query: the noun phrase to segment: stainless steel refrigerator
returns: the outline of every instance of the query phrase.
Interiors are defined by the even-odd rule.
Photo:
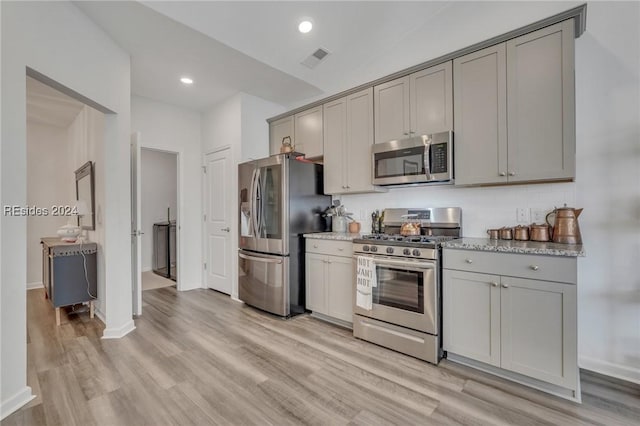
[[[280,316],[286,317],[304,312],[305,305],[304,278],[305,253],[303,233],[327,231],[327,223],[322,214],[331,204],[331,197],[323,194],[323,178],[321,165],[294,159],[296,154],[290,153],[242,163],[238,165],[239,189],[239,298],[247,304]]]

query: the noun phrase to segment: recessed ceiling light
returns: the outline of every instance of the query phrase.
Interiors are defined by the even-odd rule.
[[[313,26],[311,21],[305,20],[301,22],[300,23],[298,27],[298,28],[301,33],[306,33],[310,32]]]
[[[188,85],[194,84],[193,83],[193,79],[192,79],[188,77],[181,77],[180,80],[183,84]]]

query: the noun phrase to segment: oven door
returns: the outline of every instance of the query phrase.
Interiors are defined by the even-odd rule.
[[[439,330],[438,312],[437,261],[401,259],[375,255],[374,260],[376,266],[377,284],[372,290],[373,303],[372,310],[367,310],[354,305],[354,313],[412,329],[432,334],[437,335]]]

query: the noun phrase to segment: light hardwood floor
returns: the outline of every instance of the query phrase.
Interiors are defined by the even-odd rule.
[[[622,425],[636,424],[640,416],[640,387],[587,372],[582,373],[583,405],[576,404],[446,361],[437,367],[398,353],[353,338],[350,331],[327,324],[305,315],[284,321],[231,301],[228,297],[210,290],[197,290],[181,293],[170,287],[143,292],[143,316],[136,320],[136,330],[121,340],[101,340],[102,324],[86,315],[63,317],[63,324],[56,328],[53,310],[41,291],[28,291],[28,381],[38,398],[3,421],[1,425],[148,425],[271,424],[364,425],[493,424],[502,425],[577,424]]]

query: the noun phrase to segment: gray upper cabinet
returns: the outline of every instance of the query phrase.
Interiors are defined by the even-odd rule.
[[[269,154],[271,155],[278,154],[284,138],[289,137],[292,145],[295,145],[294,124],[294,116],[291,115],[270,123],[270,143]]]
[[[402,139],[409,136],[410,128],[410,100],[409,77],[407,76],[374,87],[375,110],[375,143],[381,143],[393,140]]]
[[[410,75],[410,94],[411,132],[417,135],[428,134],[453,130],[453,101],[452,78],[452,61],[447,62],[415,73]]]
[[[460,185],[494,183],[506,183],[507,155],[506,72],[506,50],[504,44],[499,44],[456,59],[453,66],[454,80],[454,105],[455,119],[454,132],[455,184]]]
[[[372,173],[371,148],[373,144],[373,88],[368,88],[324,105],[324,189],[326,194],[358,193],[384,191],[385,189],[371,185]]]
[[[453,126],[452,79],[452,65],[450,61],[374,87],[375,115],[375,142],[380,143],[409,137],[415,135],[427,134],[451,130]]]
[[[575,177],[575,109],[574,86],[574,28],[573,21],[569,20],[506,42],[507,60],[507,104],[508,126],[508,171],[509,181],[530,181],[544,179],[567,179]]]
[[[455,174],[456,185],[490,184],[562,180],[572,179],[575,175],[574,27],[571,19],[459,58],[454,60]]]
[[[295,127],[295,136],[296,142],[295,151],[304,153],[306,158],[315,158],[323,156],[323,106],[318,106],[299,113],[294,115]]]

